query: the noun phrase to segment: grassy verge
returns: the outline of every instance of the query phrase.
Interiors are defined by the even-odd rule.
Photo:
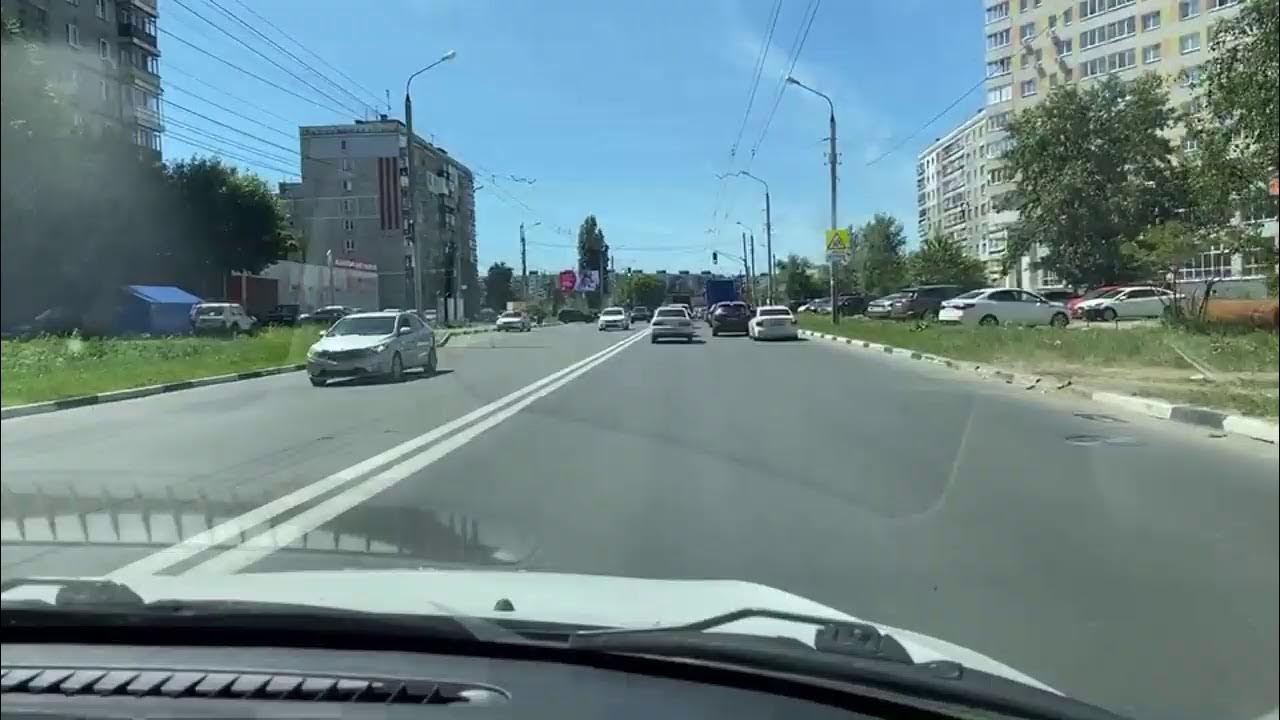
[[[799,325],[804,328],[1024,372],[1053,375],[1102,389],[1224,409],[1251,415],[1276,417],[1280,394],[1280,344],[1275,333],[1263,331],[1192,332],[1159,326],[1126,329],[966,328],[931,325],[919,329],[912,323],[846,318],[834,327],[829,318],[802,314]],[[1202,369],[1208,370],[1215,382],[1198,379]]]
[[[226,374],[302,362],[307,349],[317,338],[317,328],[308,326],[296,328],[271,328],[253,336],[234,339],[209,337],[129,338],[86,339],[62,337],[46,337],[29,340],[6,340],[0,343],[0,404],[8,406]]]

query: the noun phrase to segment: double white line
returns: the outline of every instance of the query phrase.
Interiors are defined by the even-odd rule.
[[[259,533],[186,571],[190,573],[231,573],[241,570],[426,467],[600,364],[649,334],[642,332],[631,336],[591,356],[458,418],[358,463],[114,571],[108,576],[118,579],[159,573],[214,547],[229,543],[273,519],[346,485],[350,486],[280,524]],[[386,465],[418,451],[426,449],[358,483],[352,482]]]

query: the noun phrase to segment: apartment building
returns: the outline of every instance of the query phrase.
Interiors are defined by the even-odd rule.
[[[123,136],[129,138],[153,159],[160,160],[164,128],[161,106],[162,89],[157,36],[158,7],[156,0],[0,0],[4,16],[17,21],[28,38],[45,43],[49,52],[43,57],[59,88],[70,98],[74,123],[91,136]]]
[[[465,305],[464,312],[473,313],[480,307],[481,289],[478,280],[473,173],[443,149],[413,136],[415,202],[411,208],[407,165],[410,140],[404,123],[384,116],[374,121],[357,120],[351,124],[300,127],[301,182],[281,185],[281,196],[290,209],[290,220],[305,250],[304,263],[325,264],[330,257],[377,266],[379,302],[382,307],[414,307],[417,292],[424,293],[425,307],[434,307],[443,302],[448,258],[452,247],[454,285]],[[421,272],[415,272],[410,227],[417,225],[417,241],[422,244]]]
[[[985,157],[986,110],[979,110],[958,127],[934,142],[917,156],[918,237],[922,240],[936,233],[962,242],[971,254],[978,255],[986,230],[987,211]]]
[[[1017,219],[1017,212],[1003,209],[1007,194],[1015,189],[1000,159],[1011,143],[1005,130],[1012,114],[1036,104],[1059,84],[1083,83],[1112,74],[1135,75],[1144,72],[1159,72],[1166,80],[1173,105],[1186,108],[1196,102],[1192,87],[1209,50],[1212,24],[1238,11],[1239,0],[989,0],[985,3],[985,87],[987,199],[986,240],[980,244],[978,257],[994,266],[1004,254],[1008,225]],[[1030,267],[1039,249],[1034,249],[1005,280],[1008,285],[1034,287],[1058,284],[1056,277]],[[1179,128],[1173,138],[1185,150],[1195,150]],[[1212,259],[1221,266],[1222,258]]]

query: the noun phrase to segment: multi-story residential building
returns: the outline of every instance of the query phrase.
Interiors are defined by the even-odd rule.
[[[478,280],[473,173],[444,150],[415,135],[412,140],[416,178],[408,178],[407,153],[411,143],[404,123],[384,116],[374,121],[357,120],[351,124],[300,127],[301,182],[281,185],[281,196],[290,207],[290,219],[304,249],[303,262],[324,264],[333,257],[377,265],[381,307],[415,307],[415,292],[422,292],[426,307],[435,307],[444,297],[446,277],[452,272],[455,290],[464,299],[466,312],[473,313],[480,308],[481,290]],[[422,244],[420,272],[414,272],[409,227],[416,222],[418,242]],[[415,208],[410,205],[409,182],[414,182]],[[452,256],[452,269],[445,260]]]
[[[985,159],[985,112],[981,109],[949,133],[938,139],[919,154],[917,164],[918,235],[921,240],[936,233],[962,242],[972,255],[977,255],[984,235],[987,209]]]
[[[1112,74],[1133,75],[1144,72],[1158,72],[1166,79],[1172,105],[1185,108],[1196,102],[1193,87],[1209,49],[1212,24],[1237,11],[1241,0],[988,0],[985,4],[986,146],[988,210],[985,249],[980,245],[979,257],[994,264],[1003,256],[1008,225],[1018,217],[1016,211],[1006,210],[1002,201],[1014,188],[999,159],[1011,143],[1004,130],[1012,114],[1034,105],[1060,84],[1083,83]],[[1031,257],[1023,258],[1015,272],[1006,279],[1009,285],[1036,286],[1057,284],[1056,278],[1030,267],[1037,250],[1033,248]],[[1183,150],[1195,150],[1179,128],[1172,137]]]
[[[59,86],[70,99],[74,123],[93,136],[123,135],[145,150],[147,155],[159,161],[164,129],[161,105],[162,90],[156,25],[158,13],[157,0],[0,0],[4,16],[18,21],[27,37],[44,42],[49,50],[44,59]]]

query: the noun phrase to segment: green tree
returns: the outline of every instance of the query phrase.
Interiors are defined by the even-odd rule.
[[[780,292],[789,302],[802,302],[820,296],[823,292],[814,275],[813,263],[807,258],[794,254],[790,254],[785,259],[776,261],[776,272],[782,285]]]
[[[874,296],[882,296],[900,288],[907,279],[907,269],[903,255],[906,239],[901,223],[892,216],[885,213],[876,213],[871,220],[864,224],[856,233],[858,239],[853,256],[853,266],[865,291]]]
[[[971,288],[985,286],[987,281],[983,263],[968,254],[963,244],[958,240],[948,238],[939,233],[935,233],[923,241],[917,250],[910,254],[907,261],[911,282],[918,284],[953,284]]]
[[[623,275],[617,287],[617,294],[622,301],[632,306],[642,306],[650,308],[655,308],[663,304],[666,293],[664,283],[655,276],[648,274]]]
[[[1140,279],[1142,270],[1122,248],[1153,224],[1172,219],[1190,204],[1187,172],[1175,164],[1167,132],[1176,118],[1168,106],[1162,79],[1152,72],[1127,83],[1113,76],[1084,86],[1066,85],[1052,92],[1046,100],[1017,114],[1008,127],[1013,145],[1004,157],[1019,186],[1011,205],[1021,216],[1010,229],[1004,267],[1008,270],[1036,244],[1040,249],[1038,266],[1051,271],[1069,285],[1091,285]]]
[[[608,267],[608,247],[605,240],[605,236],[594,215],[588,215],[581,224],[578,232],[577,241],[579,271],[598,272]],[[601,308],[604,293],[608,291],[606,272],[600,272],[600,282],[596,292],[588,294],[588,307]]]
[[[503,262],[495,262],[488,268],[484,282],[484,289],[485,305],[497,311],[505,310],[508,302],[514,299],[514,294],[512,289],[513,269]]]

